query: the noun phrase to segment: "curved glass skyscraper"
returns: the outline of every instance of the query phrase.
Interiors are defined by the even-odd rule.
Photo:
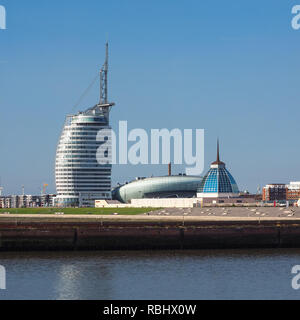
[[[106,61],[100,73],[101,85],[100,103],[85,111],[77,114],[68,116],[65,124],[57,147],[55,171],[57,195],[54,203],[58,206],[66,207],[85,206],[94,206],[96,199],[111,199],[111,164],[100,164],[97,160],[97,151],[103,141],[97,141],[97,136],[100,130],[109,129],[109,117],[110,109],[115,104],[107,102],[107,83],[108,61],[108,45],[106,46]],[[108,147],[111,142],[109,135],[105,142]]]

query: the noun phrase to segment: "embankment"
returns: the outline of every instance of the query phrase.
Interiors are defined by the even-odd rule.
[[[69,216],[39,215],[0,215],[0,251],[30,250],[134,250],[167,249],[256,248],[300,247],[300,218],[262,218],[192,217],[122,216]]]

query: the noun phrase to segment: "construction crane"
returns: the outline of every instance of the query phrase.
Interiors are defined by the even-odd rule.
[[[2,180],[0,176],[0,198],[2,196],[3,188],[1,185],[2,185],[1,181],[2,183],[1,179]]]
[[[42,191],[42,195],[45,195],[46,193],[46,189],[48,186],[48,184],[44,183],[43,186]]]

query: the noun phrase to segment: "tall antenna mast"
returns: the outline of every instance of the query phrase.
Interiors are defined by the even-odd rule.
[[[108,43],[106,43],[106,55],[105,62],[103,66],[100,71],[100,101],[98,105],[97,106],[103,113],[108,120],[109,116],[109,113],[111,109],[111,107],[115,105],[115,103],[112,103],[108,102],[108,64],[109,54],[108,47]]]
[[[98,104],[86,110],[85,113],[92,112],[93,112],[93,114],[100,112],[101,113],[105,116],[108,121],[109,119],[109,115],[111,108],[116,104],[108,101],[108,60],[109,58],[108,43],[106,43],[106,56],[105,61],[101,69],[100,70],[100,100]]]
[[[108,43],[106,43],[106,57],[105,62],[103,66],[100,71],[100,105],[107,104],[108,102],[108,62],[109,54],[108,47]]]

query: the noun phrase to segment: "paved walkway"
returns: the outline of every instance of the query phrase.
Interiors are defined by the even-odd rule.
[[[0,222],[19,222],[23,221],[30,222],[80,222],[121,221],[176,221],[182,221],[183,217],[187,221],[253,221],[296,220],[300,220],[300,208],[271,208],[267,207],[249,208],[235,208],[232,207],[228,208],[184,208],[180,209],[176,208],[171,208],[155,211],[140,215],[67,215],[33,214],[0,214]]]
[[[281,217],[286,218],[300,218],[300,208],[296,207],[290,207],[288,208],[282,207],[233,207],[206,207],[202,208],[168,208],[149,213],[150,215],[169,216],[179,216],[186,215],[184,216],[203,217],[229,217],[234,218],[241,217],[246,218],[250,217],[261,218],[277,218]]]

